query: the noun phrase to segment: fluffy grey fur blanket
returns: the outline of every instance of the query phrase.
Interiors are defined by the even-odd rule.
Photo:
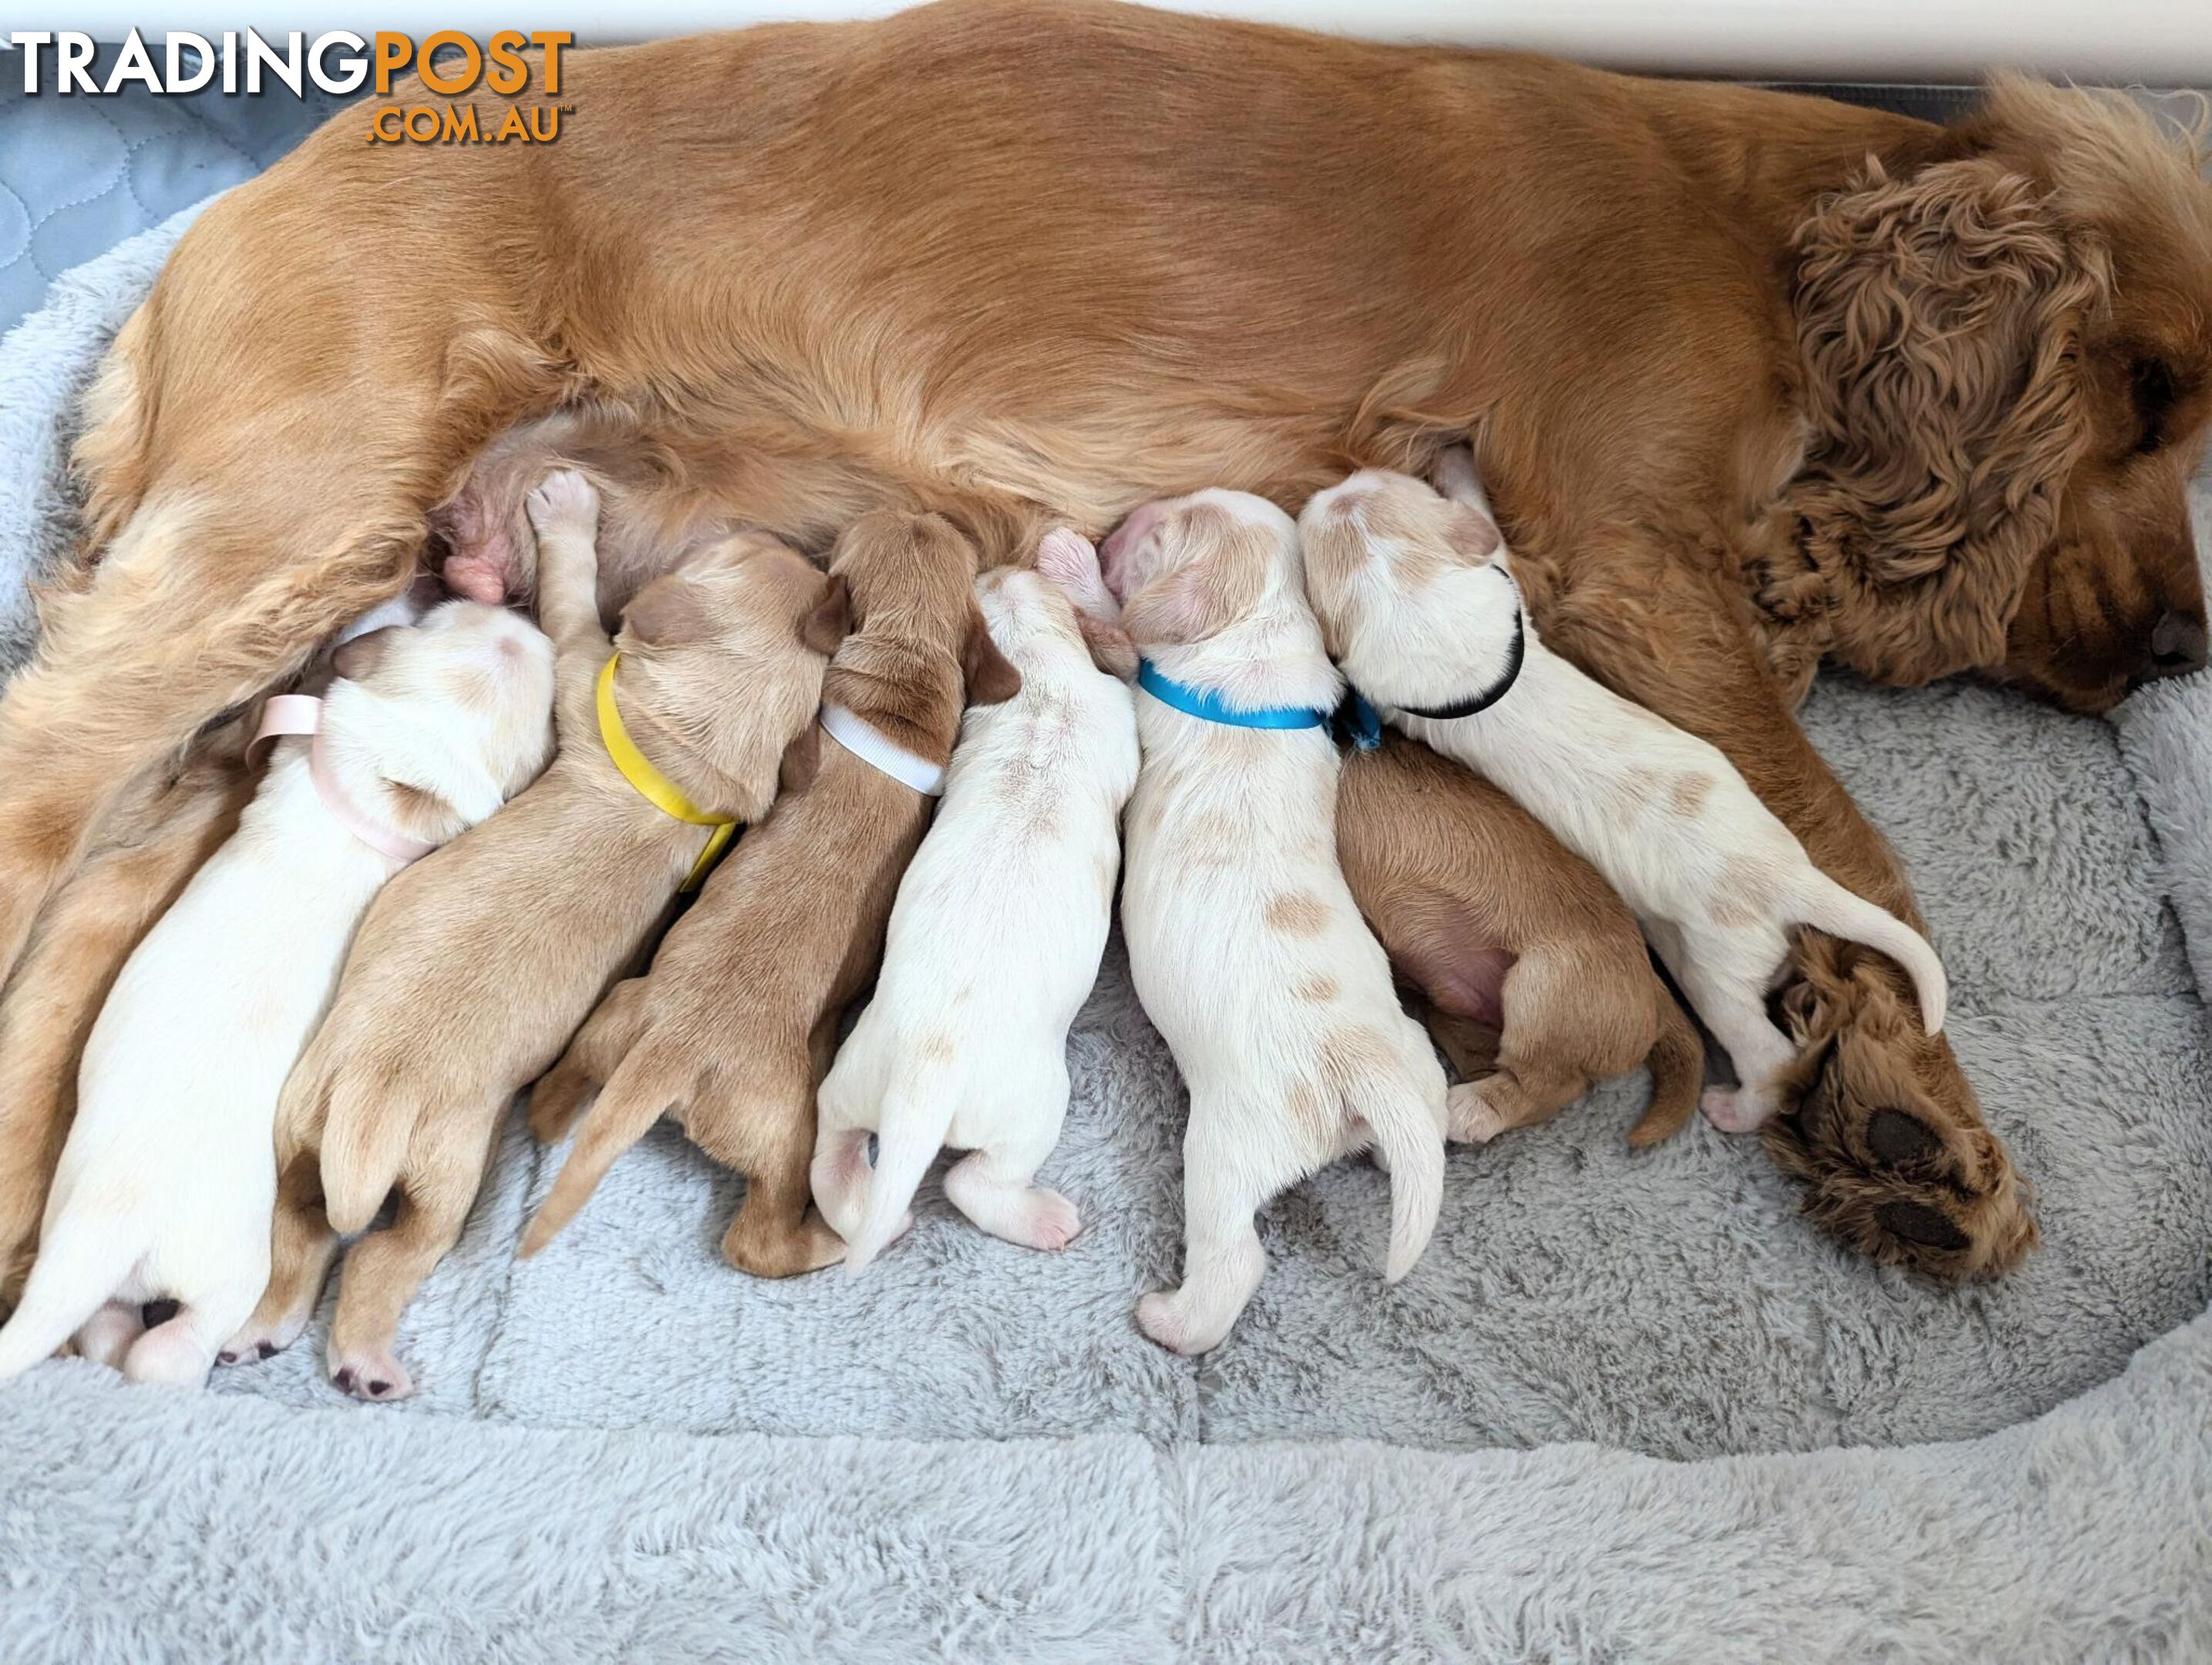
[[[1383,1180],[1346,1164],[1282,1198],[1263,1220],[1270,1275],[1228,1344],[1197,1365],[1158,1353],[1133,1328],[1131,1305],[1176,1262],[1182,1093],[1115,951],[1071,1042],[1077,1100],[1047,1178],[1081,1205],[1088,1229],[1064,1255],[1045,1257],[981,1237],[926,1188],[918,1229],[864,1278],[751,1283],[714,1252],[736,1185],[665,1130],[624,1159],[574,1228],[527,1266],[511,1245],[553,1164],[510,1135],[461,1247],[432,1280],[401,1333],[421,1395],[398,1407],[351,1405],[320,1381],[320,1330],[277,1360],[222,1371],[207,1395],[130,1388],[88,1364],[56,1362],[0,1391],[0,1657],[479,1660],[1287,1657],[1546,1659],[2204,1658],[2212,1639],[2212,1081],[2200,988],[2212,971],[2212,677],[2139,695],[2106,724],[1965,684],[1899,694],[1831,678],[1808,704],[1808,726],[1907,860],[1954,980],[1953,1036],[1996,1126],[2039,1189],[2045,1248],[2001,1285],[1949,1292],[1850,1257],[1800,1221],[1794,1192],[1756,1147],[1705,1127],[1638,1156],[1622,1140],[1646,1087],[1620,1083],[1551,1123],[1452,1157],[1443,1226],[1401,1287],[1380,1285]],[[72,400],[181,228],[181,216],[70,277],[0,352],[0,665],[31,639],[21,586],[65,546],[71,513],[61,467]]]

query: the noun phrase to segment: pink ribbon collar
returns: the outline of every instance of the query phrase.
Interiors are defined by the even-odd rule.
[[[321,732],[323,700],[313,696],[282,695],[268,698],[248,757],[264,742],[281,736],[313,736],[310,754],[310,775],[324,806],[338,823],[362,842],[391,860],[405,866],[430,853],[436,846],[402,833],[365,812],[344,789],[328,764]]]

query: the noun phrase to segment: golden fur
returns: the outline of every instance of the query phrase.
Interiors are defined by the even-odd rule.
[[[841,1260],[843,1244],[809,1206],[817,1090],[829,1068],[842,1012],[875,975],[898,881],[926,830],[934,802],[830,741],[812,781],[745,837],[656,953],[650,973],[617,986],[532,1096],[532,1127],[542,1140],[560,1138],[581,1117],[574,1147],[521,1242],[523,1255],[535,1254],[576,1213],[614,1160],[666,1114],[696,1146],[748,1178],[744,1201],[722,1243],[729,1264],[761,1278],[795,1275]],[[859,519],[837,544],[830,570],[849,584],[855,626],[823,678],[823,701],[845,707],[915,756],[948,761],[964,702],[996,703],[1018,691],[1019,678],[993,644],[973,594],[975,547],[944,518],[878,513]]]
[[[872,23],[778,27],[570,56],[574,118],[544,147],[368,147],[357,107],[200,218],[116,343],[84,444],[88,560],[49,601],[43,649],[0,706],[0,969],[125,786],[219,710],[264,690],[342,622],[398,586],[479,453],[505,429],[564,410],[653,459],[640,511],[658,525],[740,519],[816,550],[858,513],[883,505],[943,510],[1002,561],[1055,520],[1097,532],[1142,500],[1222,484],[1297,503],[1357,461],[1417,467],[1438,444],[1471,434],[1548,641],[1589,670],[1722,746],[1840,882],[1910,918],[1897,865],[1789,719],[1790,702],[1827,653],[1891,681],[1973,668],[2101,709],[2137,677],[2202,662],[2205,624],[2181,493],[2212,404],[2212,199],[2188,155],[2124,102],[2006,78],[1959,128],[1749,88],[1626,78],[1523,56],[1376,45],[1082,1],[954,0]],[[2008,1164],[1947,1169],[1968,1250],[1930,1255],[1862,1206],[1892,1179],[1863,1140],[1814,1139],[1796,1153],[1826,1223],[1867,1252],[1948,1272],[1999,1268],[2033,1237]],[[1981,1126],[1971,1089],[1942,1044],[1893,1054],[1906,1106],[1948,1151]],[[1888,1033],[1894,976],[1848,974],[1817,939],[1799,957],[1814,1024]]]
[[[765,813],[780,781],[809,767],[823,666],[844,628],[843,588],[778,544],[749,535],[710,546],[637,593],[611,645],[597,616],[591,513],[563,521],[540,520],[541,618],[556,648],[558,756],[542,777],[491,818],[393,878],[363,919],[327,1016],[288,1081],[276,1120],[280,1188],[271,1283],[239,1347],[282,1346],[297,1335],[312,1312],[339,1234],[365,1231],[390,1194],[398,1199],[393,1222],[365,1236],[349,1253],[328,1354],[333,1379],[362,1398],[398,1397],[412,1386],[392,1352],[397,1323],[416,1288],[459,1237],[511,1098],[550,1065],[610,982],[635,960],[708,839],[708,829],[674,819],[644,799],[616,769],[601,739],[593,697],[599,671],[617,646],[617,704],[635,744],[702,810],[750,820]]]
[[[1335,825],[1339,858],[1355,898],[1401,979],[1420,993],[1425,1023],[1462,1078],[1449,1097],[1452,1138],[1475,1140],[1550,1118],[1597,1083],[1650,1062],[1655,1093],[1628,1141],[1644,1147],[1680,1130],[1697,1106],[1705,1058],[1698,1033],[1653,969],[1638,923],[1601,876],[1488,781],[1402,737],[1387,732],[1378,750],[1348,754],[1340,776]]]

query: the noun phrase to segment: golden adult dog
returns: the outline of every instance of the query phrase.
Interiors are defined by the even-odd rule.
[[[653,447],[664,493],[818,545],[859,512],[884,504],[945,511],[1003,559],[1056,519],[1096,532],[1143,500],[1208,484],[1254,489],[1293,505],[1357,461],[1417,467],[1445,440],[1472,436],[1548,641],[1621,691],[1718,744],[1837,879],[1917,923],[1895,861],[1791,721],[1790,706],[1824,655],[1893,682],[1978,670],[2100,710],[2140,678],[2202,665],[2206,627],[2182,494],[2212,401],[2212,197],[2187,155],[2124,102],[2008,79],[1957,129],[1760,90],[1624,78],[1530,58],[1370,45],[1108,4],[957,0],[872,23],[770,28],[570,56],[562,88],[575,111],[550,146],[370,147],[357,108],[200,218],[120,338],[92,398],[83,569],[47,603],[45,646],[0,706],[0,969],[131,782],[408,576],[435,510],[501,430],[568,404]],[[1798,950],[1788,1010],[1808,1050],[1799,1099],[1768,1136],[1823,1224],[1868,1253],[1957,1276],[2003,1267],[2033,1243],[2026,1194],[1944,1042],[1923,1036],[1894,966],[1813,937]]]

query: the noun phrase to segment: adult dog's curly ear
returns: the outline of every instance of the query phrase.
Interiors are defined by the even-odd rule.
[[[1990,157],[1936,161],[1905,178],[1892,178],[1874,161],[1850,189],[1826,200],[1798,228],[1796,310],[1809,431],[1804,472],[1790,503],[1805,526],[1805,553],[1828,590],[1831,652],[1881,681],[1912,684],[2004,660],[2007,633],[2033,565],[2055,537],[2059,494],[2087,435],[2075,358],[2082,322],[2108,303],[2111,265],[2100,242],[2063,223],[2043,187]]]

